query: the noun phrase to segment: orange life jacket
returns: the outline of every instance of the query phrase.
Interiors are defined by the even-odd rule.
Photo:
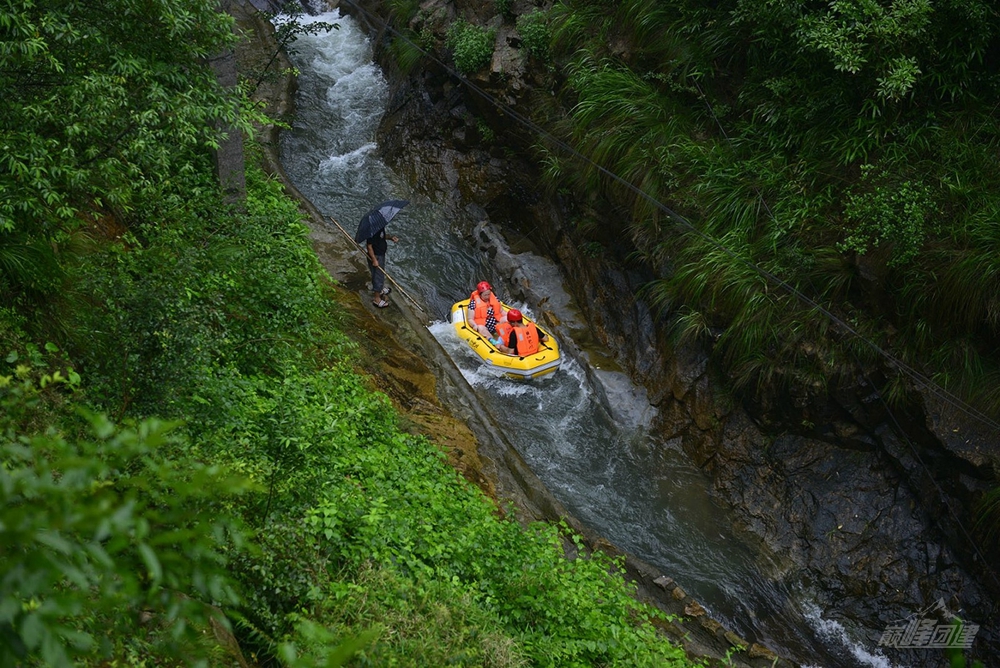
[[[534,323],[528,322],[519,327],[514,327],[517,339],[517,354],[520,356],[526,356],[534,354],[538,352],[540,345],[539,336],[537,328]]]
[[[489,299],[485,300],[477,291],[473,291],[470,296],[470,302],[474,300],[475,304],[473,315],[474,324],[485,325],[487,316],[488,307],[492,306],[495,318],[498,322],[503,314],[501,306],[494,293],[491,292]]]
[[[496,335],[502,345],[507,347],[510,337],[510,333],[515,329],[508,321],[499,322],[496,328]]]

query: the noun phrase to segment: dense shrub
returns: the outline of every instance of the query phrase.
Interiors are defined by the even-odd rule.
[[[881,246],[891,248],[891,255],[887,267],[897,267],[907,264],[917,256],[930,232],[939,230],[932,228],[931,221],[937,212],[933,200],[932,189],[917,176],[907,179],[899,172],[889,174],[884,171],[876,173],[873,165],[862,165],[863,178],[847,196],[844,206],[845,221],[855,226],[839,247],[844,250],[852,250],[863,255]]]
[[[541,11],[535,11],[530,13],[519,16],[517,20],[517,29],[522,39],[524,47],[533,57],[544,61],[549,59],[549,45],[551,38],[551,33],[548,23],[548,15]]]
[[[172,176],[189,171],[192,153],[218,142],[219,128],[237,123],[248,129],[249,124],[239,115],[239,100],[218,84],[206,58],[234,45],[233,20],[211,0],[168,0],[151,4],[142,0],[106,0],[97,12],[89,1],[67,0],[55,3],[14,0],[5,4],[0,25],[0,87],[4,92],[0,123],[4,144],[0,160],[0,233],[22,233],[51,242],[65,241],[61,233],[78,226],[85,217],[110,206],[124,210],[172,189]]]
[[[465,74],[475,73],[490,63],[494,51],[495,31],[470,24],[463,20],[457,20],[449,27],[446,38],[446,47],[452,51],[455,63],[459,71]]]
[[[502,17],[509,18],[513,13],[513,0],[494,0],[497,13]]]
[[[297,207],[281,195],[281,185],[252,170],[249,175],[246,213],[226,212],[211,206],[212,189],[174,209],[171,225],[158,224],[155,214],[103,253],[87,257],[77,270],[80,289],[91,293],[95,308],[81,311],[73,329],[95,394],[112,412],[129,411],[144,414],[204,416],[200,406],[226,400],[226,394],[242,392],[234,378],[281,373],[281,369],[314,349],[335,356],[345,339],[332,340],[328,329],[313,325],[331,316],[319,286],[321,267],[306,240],[307,231]],[[193,401],[187,388],[201,388]]]
[[[22,359],[14,359],[16,350],[7,354],[7,364],[16,365],[12,376],[0,375],[0,618],[0,665],[35,665],[33,658],[56,667],[79,665],[80,661],[128,655],[141,656],[219,653],[202,642],[200,630],[216,615],[205,603],[236,604],[235,581],[227,568],[228,556],[242,545],[240,523],[224,508],[244,486],[218,469],[183,456],[186,443],[171,432],[177,427],[151,418],[127,429],[115,425],[105,417],[76,408],[84,420],[72,414],[73,401],[65,394],[79,390],[81,379],[74,371],[50,370],[30,349]],[[152,625],[143,625],[140,615],[157,621]]]

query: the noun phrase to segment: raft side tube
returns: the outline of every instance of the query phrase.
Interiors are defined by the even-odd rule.
[[[520,380],[535,378],[554,372],[561,364],[561,356],[555,338],[535,321],[525,316],[524,319],[535,324],[537,328],[547,336],[547,341],[540,344],[539,353],[525,357],[505,354],[483,336],[467,320],[469,300],[463,300],[452,305],[451,320],[459,337],[467,342],[472,349],[485,363],[502,369],[508,377]],[[502,303],[503,308],[509,310],[510,306]]]

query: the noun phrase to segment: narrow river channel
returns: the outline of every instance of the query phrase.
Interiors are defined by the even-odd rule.
[[[454,217],[421,196],[377,159],[374,136],[388,97],[388,86],[372,55],[366,35],[352,19],[333,12],[302,20],[336,23],[340,28],[321,35],[299,37],[290,56],[300,73],[293,130],[282,133],[281,158],[289,177],[325,216],[334,216],[352,235],[362,214],[383,199],[402,198],[412,202],[389,226],[401,241],[389,247],[389,273],[425,306],[431,332],[454,359],[489,414],[505,429],[526,461],[566,508],[593,530],[672,577],[719,621],[751,641],[756,641],[803,665],[828,667],[891,666],[875,649],[878,629],[852,629],[824,617],[822,597],[751,550],[731,533],[728,514],[710,498],[706,477],[675,447],[654,441],[646,429],[653,414],[643,392],[619,373],[603,371],[588,375],[579,360],[568,360],[557,373],[527,385],[499,378],[480,365],[478,358],[459,340],[447,320],[451,304],[467,296],[479,279],[491,280],[502,298],[506,292],[484,258],[468,243],[463,232],[479,221]],[[524,270],[551,298],[550,303],[563,323],[578,322],[556,267],[545,259],[524,254]],[[600,392],[589,384],[590,377],[602,378]],[[392,308],[377,313],[377,317],[393,318]],[[568,335],[568,329],[555,331],[560,338]]]

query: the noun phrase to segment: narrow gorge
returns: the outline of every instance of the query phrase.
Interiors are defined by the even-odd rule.
[[[439,51],[408,73],[401,72],[389,47],[393,34],[382,21],[390,10],[379,3],[340,7],[364,26],[387,82],[385,112],[377,126],[377,146],[364,147],[391,168],[390,181],[426,203],[425,215],[447,219],[471,266],[499,275],[510,295],[571,336],[585,377],[599,368],[622,370],[636,385],[627,401],[649,404],[649,438],[639,446],[611,438],[609,447],[639,448],[643,467],[680,455],[708,477],[707,494],[726,511],[707,520],[732,522],[719,531],[732,531],[755,552],[755,569],[776,584],[774,598],[730,607],[718,600],[714,609],[750,640],[802,649],[822,639],[851,649],[793,656],[798,662],[820,665],[935,665],[944,659],[925,650],[894,650],[877,646],[881,631],[942,599],[948,608],[979,626],[973,656],[1000,656],[1000,632],[995,602],[1000,594],[995,553],[984,555],[973,536],[975,502],[996,484],[996,436],[925,387],[912,389],[923,400],[892,409],[880,392],[883,370],[871,369],[831,391],[821,383],[766,387],[752,398],[735,391],[709,361],[711,340],[676,343],[667,336],[673,309],[653,306],[644,289],[663,269],[635,261],[635,238],[582,234],[575,221],[621,215],[607,202],[548,192],[530,155],[534,129],[513,118],[540,102],[553,73],[530,68],[513,26],[493,14],[493,4],[432,2],[423,3],[415,29],[441,35],[456,17],[480,18],[498,31],[492,64],[466,84],[444,65],[448,55]],[[471,277],[464,267],[449,277],[424,277],[419,290],[433,319]],[[780,628],[788,616],[809,617],[812,637]],[[564,289],[580,320],[568,322],[565,309],[556,306]],[[370,179],[369,167],[352,162],[347,179]],[[619,398],[613,393],[601,398],[612,414]],[[844,625],[854,629],[854,639],[843,643]],[[535,255],[548,258],[552,264],[524,262]],[[787,593],[809,591],[804,600]],[[295,61],[307,79],[306,62]],[[656,555],[638,555],[656,565]],[[684,588],[683,577],[667,572]],[[411,257],[411,266],[428,259]]]

